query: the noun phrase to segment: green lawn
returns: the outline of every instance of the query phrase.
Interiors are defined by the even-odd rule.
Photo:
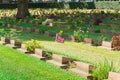
[[[58,43],[54,41],[55,39],[54,37],[50,37],[38,34],[31,33],[27,32],[20,31],[19,30],[17,34],[21,34],[17,36],[13,39],[15,39],[19,41],[25,42],[32,39],[40,40],[41,41],[41,45],[43,45],[45,50],[51,51],[55,53],[67,56],[76,60],[87,62],[92,64],[96,64],[97,62],[104,61],[105,58],[106,60],[106,58],[114,62],[115,63],[119,64],[119,62],[120,52],[107,50],[105,49],[98,48],[94,46],[90,46],[83,44],[69,41],[65,41],[65,43],[64,44]],[[0,30],[3,29],[2,27]]]
[[[9,24],[7,23],[11,24],[24,27],[32,27],[30,28],[35,27],[40,30],[41,33],[45,33],[43,32],[48,31],[57,33],[61,30],[62,30],[64,34],[69,35],[74,35],[74,30],[62,28],[55,27],[57,26],[52,27],[44,25],[34,25],[30,23],[24,22],[20,22],[13,20],[9,21],[11,20],[0,20],[0,23],[5,23]],[[96,39],[97,41],[100,36],[101,36],[105,37],[107,41],[111,41],[111,39],[113,35],[99,33],[89,32],[88,37],[96,41]],[[84,28],[92,28],[96,30],[100,30],[103,29],[102,27],[98,26],[91,26],[80,24],[79,23],[79,27]],[[106,30],[114,31],[113,30],[117,32],[119,29],[115,29],[109,28],[105,27],[107,28],[103,28]],[[66,23],[70,25],[72,24],[70,23]]]
[[[4,46],[2,45],[0,45],[0,80],[86,80],[82,78],[81,77],[74,74],[61,69],[54,66],[45,62],[38,60],[32,57],[12,49]]]
[[[65,40],[65,43],[63,44],[55,42],[55,37],[51,37],[45,36],[43,34],[46,30],[47,31],[58,33],[61,30],[63,30],[64,34],[73,35],[74,31],[74,30],[71,29],[59,28],[57,26],[49,27],[51,26],[41,25],[35,25],[30,23],[24,22],[20,22],[13,20],[0,20],[0,23],[7,23],[24,27],[35,27],[39,29],[42,34],[37,34],[27,32],[19,31],[18,30],[17,34],[21,34],[13,37],[12,38],[17,40],[20,41],[25,42],[32,39],[40,40],[43,47],[43,49],[53,52],[53,53],[63,55],[79,61],[80,61],[93,64],[93,65],[97,66],[98,70],[96,70],[95,78],[96,77],[100,77],[106,75],[104,78],[100,78],[102,79],[107,78],[108,72],[111,71],[120,72],[120,68],[117,66],[120,66],[120,52],[116,51],[111,51],[106,49],[102,49],[94,46],[90,46],[82,43],[79,43],[68,41]],[[115,17],[117,16],[114,16],[110,15],[112,14],[107,14],[103,20],[103,23],[107,25],[103,27],[101,26],[90,25],[92,21],[93,23],[94,22],[93,20],[97,18],[99,16],[95,15],[94,17],[92,13],[92,15],[88,15],[88,17],[83,14],[82,16],[80,15],[83,19],[83,23],[84,23],[84,19],[86,24],[87,25],[83,24],[79,24],[80,17],[79,16],[77,21],[77,19],[77,17],[72,17],[70,21],[68,17],[67,19],[65,12],[64,15],[57,15],[59,16],[57,19],[59,18],[63,20],[62,21],[64,21],[64,19],[66,19],[70,22],[56,22],[57,20],[54,23],[66,25],[75,26],[75,22],[79,23],[76,25],[81,28],[88,28],[95,29],[95,32],[89,32],[89,33],[88,37],[93,39],[93,40],[97,42],[97,41],[102,40],[101,37],[108,38],[104,40],[111,41],[113,35],[108,34],[104,34],[100,33],[100,30],[106,30],[112,32],[119,32],[119,19],[115,20],[111,18]],[[116,28],[110,27],[110,24],[114,24],[118,27]],[[45,16],[49,16],[49,13],[42,17],[45,18]],[[42,21],[40,17],[40,24]],[[0,30],[0,32],[2,32],[1,29],[3,29],[2,27]],[[31,20],[34,18],[29,19],[27,20]],[[110,67],[111,69],[112,70],[108,70]],[[35,20],[35,21],[39,21],[39,20]],[[64,18],[61,17],[65,16],[64,17]],[[85,17],[85,18],[82,17],[86,16]],[[3,35],[1,34],[0,34],[1,36]],[[111,64],[109,64],[110,61]],[[110,66],[113,65],[113,67]],[[56,79],[58,80],[57,77]],[[106,71],[107,69],[108,71]],[[110,16],[112,17],[109,17]],[[92,19],[89,19],[90,18]],[[108,61],[108,64],[107,62]]]
[[[120,58],[120,52],[107,50],[105,49],[98,48],[94,46],[90,46],[83,44],[69,41],[66,41],[66,39],[64,44],[58,43],[55,42],[55,37],[51,37],[45,36],[42,34],[36,34],[27,32],[19,31],[18,30],[17,34],[20,34],[13,39],[15,39],[20,41],[25,42],[32,39],[40,40],[41,41],[41,45],[45,47],[43,48],[49,51],[51,51],[57,54],[65,55],[66,56],[74,59],[77,60],[89,63],[96,65],[96,63],[103,61],[106,61],[103,59],[108,59],[108,60],[113,62],[114,64],[115,65],[120,65],[119,61],[120,62],[119,56]],[[96,38],[100,36],[98,35],[102,35],[101,34],[97,35],[98,34],[94,33],[90,35],[92,36],[91,37],[98,39]],[[3,29],[6,29],[2,27],[1,26],[0,31],[1,33]],[[116,68],[117,69],[118,69],[117,66],[115,66]],[[120,72],[119,70],[118,72]],[[109,37],[110,39],[110,36]]]

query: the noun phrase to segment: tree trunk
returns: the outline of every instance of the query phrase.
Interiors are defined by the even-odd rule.
[[[16,18],[21,19],[19,18],[24,18],[28,16],[30,16],[30,14],[28,10],[28,0],[18,0],[17,3],[17,13]]]

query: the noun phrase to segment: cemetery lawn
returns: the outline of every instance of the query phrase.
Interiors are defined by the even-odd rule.
[[[32,39],[39,40],[41,41],[41,44],[44,48],[43,49],[50,51],[54,53],[63,55],[76,60],[85,62],[90,63],[96,65],[96,62],[104,61],[104,59],[107,59],[116,63],[119,63],[120,52],[116,51],[113,51],[105,49],[99,48],[95,46],[91,46],[81,43],[73,42],[65,40],[65,43],[61,44],[63,43],[59,43],[55,42],[55,37],[51,37],[42,35],[41,34],[37,34],[26,32],[21,31],[21,33],[20,31],[21,35],[16,37],[15,39],[19,41],[22,41],[23,43]]]
[[[54,66],[45,62],[39,60],[25,54],[21,54],[21,52],[19,52],[11,48],[5,47],[7,46],[0,45],[0,79],[3,80],[84,80],[86,79],[82,78],[81,77],[74,74],[61,69]]]
[[[19,31],[16,33],[21,35],[18,35],[15,37],[12,38],[18,41],[22,41],[23,43],[32,39],[39,40],[41,41],[41,44],[44,48],[43,49],[50,51],[57,54],[63,55],[76,60],[84,62],[94,64],[92,65],[97,65],[97,63],[106,61],[106,59],[113,62],[113,63],[116,68],[117,69],[118,69],[117,65],[118,66],[120,65],[119,61],[120,62],[119,56],[120,58],[120,52],[116,51],[113,51],[105,49],[99,48],[95,46],[90,46],[85,44],[73,42],[65,40],[65,43],[64,44],[55,42],[55,37],[44,36],[43,34],[36,34],[28,32]],[[3,29],[2,27],[1,29]]]

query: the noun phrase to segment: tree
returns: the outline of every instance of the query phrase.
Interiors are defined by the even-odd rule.
[[[28,10],[28,0],[18,0],[17,3],[17,13],[16,18],[21,19],[19,18],[24,18],[28,16],[30,16],[30,14]]]

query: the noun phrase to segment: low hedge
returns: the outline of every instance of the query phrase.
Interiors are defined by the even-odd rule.
[[[56,3],[57,2],[53,3],[48,2],[50,3],[29,3],[29,8],[65,8],[67,5],[67,8],[76,9],[74,8],[87,9],[97,9],[95,8],[102,9],[120,9],[120,2],[118,1],[99,1],[95,2],[76,2],[62,3],[64,2]],[[17,8],[17,4],[15,3],[16,4],[3,3],[5,4],[0,4],[0,9],[12,9]]]
[[[96,8],[101,9],[120,9],[120,2],[118,1],[99,1],[95,3]]]
[[[82,8],[94,9],[95,8],[93,2],[81,2],[77,3],[79,2],[75,2],[65,3],[62,2],[58,3],[29,3],[29,8],[63,8],[67,5],[69,5],[70,8],[74,9],[75,8],[79,8],[84,9]],[[5,4],[0,4],[0,9],[12,9],[17,8],[17,4],[15,3],[16,4],[3,3]]]

